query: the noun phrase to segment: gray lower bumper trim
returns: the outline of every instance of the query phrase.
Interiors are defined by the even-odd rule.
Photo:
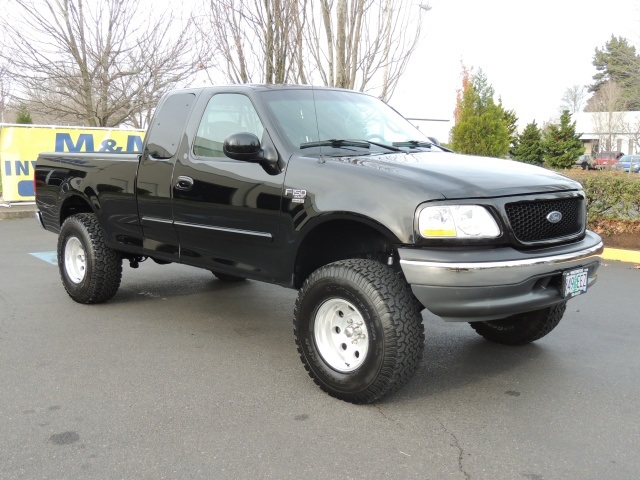
[[[521,252],[510,248],[484,250],[478,249],[451,250],[399,249],[402,270],[416,297],[427,309],[449,321],[478,321],[496,319],[519,313],[540,309],[564,301],[560,292],[561,272],[579,267],[588,267],[588,286],[596,282],[601,253],[604,247],[600,237],[590,232],[581,242],[542,250]]]
[[[547,256],[499,261],[457,262],[439,262],[405,259],[401,248],[400,255],[401,259],[400,263],[405,277],[410,284],[459,287],[466,286],[471,287],[516,284],[534,276],[565,270],[599,261],[604,247],[600,240],[596,245],[575,251]],[[479,251],[480,259],[483,253]]]

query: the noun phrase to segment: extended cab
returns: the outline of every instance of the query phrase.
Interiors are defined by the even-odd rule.
[[[45,153],[38,158],[35,174],[38,217],[43,227],[58,234],[57,253],[64,288],[76,302],[99,303],[114,297],[120,285],[123,259],[135,268],[146,257],[161,263],[178,262],[210,270],[220,281],[261,280],[300,290],[294,311],[294,333],[302,362],[317,385],[333,396],[355,403],[373,402],[403,385],[420,363],[425,338],[421,312],[425,308],[447,321],[467,322],[487,340],[519,346],[542,338],[560,322],[568,299],[586,292],[596,280],[603,245],[599,237],[586,229],[586,199],[580,184],[562,175],[521,162],[457,155],[435,144],[386,104],[368,95],[345,90],[299,86],[234,86],[173,91],[161,99],[146,136],[142,154]]]

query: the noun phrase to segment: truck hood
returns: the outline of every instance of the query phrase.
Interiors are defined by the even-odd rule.
[[[404,182],[418,183],[434,196],[442,196],[447,199],[482,198],[573,190],[582,188],[579,183],[565,176],[543,168],[515,161],[476,156],[464,155],[446,152],[420,152],[348,157],[333,157],[331,159],[402,178]]]

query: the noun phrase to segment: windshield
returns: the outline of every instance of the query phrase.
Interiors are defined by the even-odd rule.
[[[405,151],[405,149],[431,148],[431,143],[429,139],[388,105],[376,98],[356,92],[309,88],[311,89],[271,90],[262,93],[268,107],[277,121],[282,132],[293,148],[313,150],[321,148],[363,153]]]

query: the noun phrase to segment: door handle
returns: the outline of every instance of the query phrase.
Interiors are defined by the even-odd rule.
[[[174,188],[177,190],[187,191],[191,190],[194,184],[194,180],[190,177],[186,176],[179,176],[176,183]]]

